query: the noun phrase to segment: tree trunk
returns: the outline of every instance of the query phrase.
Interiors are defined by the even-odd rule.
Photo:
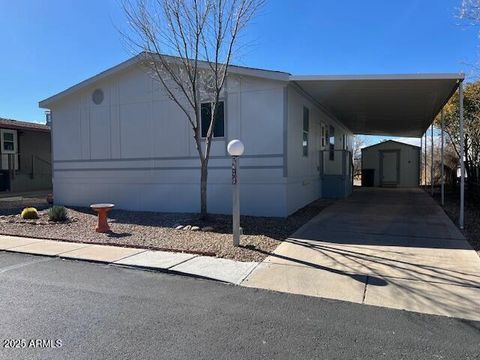
[[[467,181],[471,181],[472,177],[472,170],[471,166],[472,164],[471,159],[469,156],[469,150],[468,137],[466,134],[464,141],[464,162],[465,172],[467,177]]]
[[[201,217],[204,221],[206,219],[208,215],[207,210],[207,189],[208,167],[208,161],[202,161],[201,164],[201,182],[200,191],[201,213]]]

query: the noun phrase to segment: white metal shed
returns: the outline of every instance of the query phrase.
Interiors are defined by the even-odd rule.
[[[412,145],[391,140],[389,140],[362,149],[362,184],[366,186],[401,187],[415,187],[419,186],[420,172],[420,164],[421,148],[417,146]]]

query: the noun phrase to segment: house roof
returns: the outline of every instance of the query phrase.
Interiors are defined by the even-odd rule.
[[[51,130],[49,126],[42,124],[30,122],[15,120],[11,119],[3,118],[0,117],[0,128],[5,129],[25,130],[41,132],[50,132]]]
[[[145,55],[145,53],[141,53],[123,62],[85,80],[69,88],[39,102],[39,107],[44,108],[48,108],[53,103],[71,94],[100,80],[113,75],[119,72],[127,69],[139,63]],[[290,74],[285,72],[235,65],[229,65],[229,73],[262,78],[273,80],[288,81]],[[174,61],[178,61],[179,57],[167,56]],[[207,62],[202,61],[198,62],[203,66],[207,66]]]
[[[457,89],[460,83],[464,78],[464,74],[458,73],[446,73],[444,74],[406,74],[372,75],[309,76],[291,76],[290,79],[326,109],[355,134],[383,135],[392,136],[421,137],[443,107]]]
[[[295,76],[285,72],[267,70],[231,65],[229,72],[236,74],[292,83],[307,94],[320,107],[335,118],[347,128],[355,134],[361,134],[414,137],[421,137],[433,120],[457,89],[460,82],[464,80],[464,74],[458,73],[428,74],[395,74],[373,75],[303,75]],[[116,73],[135,65],[144,57],[146,53],[141,53],[125,61],[40,102],[39,107],[48,108],[54,103],[61,99]],[[174,61],[180,61],[177,57],[169,56]],[[203,66],[207,66],[205,62],[199,62]]]
[[[420,148],[422,147],[411,144],[408,144],[403,142],[392,140],[388,140],[375,144],[362,148],[361,147],[361,151],[372,148],[377,147],[383,144],[388,143],[395,143],[403,146],[407,146],[412,147],[418,149],[422,149]]]

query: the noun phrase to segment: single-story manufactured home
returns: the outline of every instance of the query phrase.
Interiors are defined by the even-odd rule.
[[[408,136],[421,136],[432,120],[458,86],[459,74],[421,77],[417,75],[397,76],[294,76],[288,73],[237,66],[231,66],[221,101],[221,114],[215,129],[214,140],[209,166],[208,207],[211,213],[231,213],[231,160],[226,150],[229,140],[240,139],[246,145],[240,168],[242,214],[285,217],[320,197],[345,197],[352,192],[352,136],[357,133]],[[159,82],[152,78],[139,62],[139,55],[40,102],[40,107],[51,110],[53,158],[53,189],[55,202],[67,205],[85,206],[96,202],[114,202],[118,208],[143,211],[198,212],[200,208],[200,165],[191,129],[186,117],[175,103],[169,99]],[[379,94],[390,94],[389,100],[375,98]],[[211,99],[205,99],[204,103],[207,108]],[[397,102],[402,99],[402,112]]]
[[[43,124],[0,118],[0,192],[6,191],[13,192],[23,192],[41,190],[50,190],[52,186],[51,155],[51,148],[50,127]]]
[[[416,187],[420,185],[421,147],[392,140],[382,142],[361,149],[362,179],[362,185],[366,186],[385,187]]]

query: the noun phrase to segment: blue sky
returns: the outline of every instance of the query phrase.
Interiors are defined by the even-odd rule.
[[[478,50],[477,29],[462,26],[455,16],[461,0],[333,0],[269,0],[266,6],[252,24],[244,38],[249,45],[236,60],[237,64],[285,71],[295,74],[415,73],[420,72],[470,72],[470,64],[476,61]],[[0,116],[29,121],[44,121],[43,110],[38,108],[39,101],[126,59],[131,55],[122,42],[116,27],[124,27],[124,20],[116,0],[18,0],[14,1],[0,0]]]

